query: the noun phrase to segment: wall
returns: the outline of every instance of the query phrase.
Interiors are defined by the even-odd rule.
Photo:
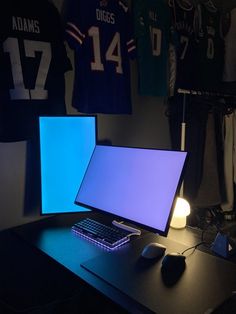
[[[0,143],[0,199],[1,203],[0,208],[0,230],[25,223],[42,218],[40,214],[39,172],[38,165],[38,153],[36,149],[25,142],[20,142],[16,143]],[[169,148],[170,144],[168,124],[165,114],[166,107],[163,98],[143,97],[139,96],[137,92],[137,69],[135,61],[132,61],[131,66],[132,95],[133,109],[133,114],[129,116],[98,115],[98,136],[100,140],[109,139],[115,145],[146,147]],[[66,82],[66,100],[68,113],[77,113],[71,106],[71,98],[73,78],[73,71],[65,74]],[[63,0],[55,0],[54,3],[60,9]],[[73,53],[68,48],[68,54],[73,63]]]

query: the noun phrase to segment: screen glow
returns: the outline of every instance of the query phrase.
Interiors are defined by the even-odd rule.
[[[94,116],[67,116],[63,117],[40,117],[39,123],[40,131],[41,189],[41,210],[42,214],[47,214],[71,212],[75,212],[87,210],[83,207],[74,205],[74,199],[84,175],[96,143],[96,121]]]
[[[186,152],[151,149],[121,147],[97,145],[95,149],[81,185],[75,200],[76,204],[83,204],[102,211],[107,212],[150,228],[154,229],[161,234],[166,234],[168,230],[170,217],[175,197],[180,181],[187,154]]]

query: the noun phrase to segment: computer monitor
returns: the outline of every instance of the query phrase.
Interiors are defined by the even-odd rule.
[[[181,184],[181,177],[186,159],[187,153],[182,151],[161,150],[155,149],[123,147],[115,146],[96,145],[89,164],[77,194],[75,201],[76,204],[107,213],[126,221],[134,223],[146,229],[165,236],[167,235],[168,231],[176,194]]]
[[[96,144],[96,116],[54,116],[52,117],[39,117],[39,124],[40,146],[41,189],[41,214],[49,214],[75,212],[89,210],[83,207],[74,205],[74,199],[87,167]]]

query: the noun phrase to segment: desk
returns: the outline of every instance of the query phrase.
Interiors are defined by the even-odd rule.
[[[141,250],[147,242],[157,241],[167,246],[167,252],[178,251],[183,251],[186,246],[171,239],[157,236],[148,232],[144,232],[141,237],[135,239],[114,252],[110,253],[71,232],[71,225],[84,215],[103,220],[104,216],[89,212],[89,213],[59,215],[33,223],[14,228],[13,232],[34,246],[88,284],[93,287],[126,310],[131,313],[188,314],[205,314],[220,304],[231,295],[231,291],[236,290],[236,265],[219,257],[213,256],[197,250],[187,258],[187,268],[177,283],[171,287],[165,286],[160,275],[161,260],[151,265],[140,264],[139,259]],[[190,241],[194,244],[195,235]]]

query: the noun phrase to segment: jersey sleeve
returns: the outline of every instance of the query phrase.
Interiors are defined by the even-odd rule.
[[[132,59],[134,59],[136,56],[136,47],[134,31],[134,27],[132,21],[132,11],[131,13],[128,7],[124,2],[120,1],[119,0],[119,4],[123,11],[125,15],[126,22],[127,28],[127,32],[126,41],[128,56]]]
[[[127,39],[127,43],[126,41],[128,54],[130,58],[131,59],[135,59],[136,57],[136,44],[134,36],[133,29],[130,23],[130,31],[131,29],[130,35]]]
[[[72,49],[76,49],[77,47],[82,45],[85,38],[85,32],[86,30],[83,21],[86,17],[83,17],[82,11],[81,2],[77,0],[69,0],[66,5],[64,9],[64,13],[63,20],[64,18],[65,35],[65,39],[68,43],[69,45]]]
[[[50,30],[53,31],[52,39],[53,37],[55,42],[55,47],[58,47],[56,48],[54,53],[57,57],[60,62],[54,69],[54,71],[58,71],[64,73],[68,71],[72,70],[72,65],[67,53],[64,41],[62,20],[58,10],[53,3],[49,3],[49,7],[47,11],[50,16],[48,19],[53,21],[53,28]]]

